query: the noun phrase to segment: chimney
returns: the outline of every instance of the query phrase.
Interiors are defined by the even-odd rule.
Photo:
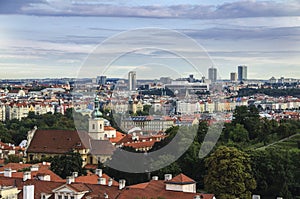
[[[75,180],[74,176],[67,176],[66,179],[66,183],[69,184],[76,182],[75,181]]]
[[[10,168],[5,168],[4,171],[4,177],[12,177],[12,169]]]
[[[104,185],[106,185],[106,179],[101,177],[102,178],[98,178],[98,180],[97,184]]]
[[[39,165],[32,165],[30,169],[32,171],[38,171],[39,169]]]
[[[172,174],[166,174],[164,175],[165,181],[168,181],[172,179]]]
[[[107,199],[109,198],[107,193],[104,193],[104,198]]]
[[[102,172],[103,174],[102,169],[96,169],[95,172],[95,174],[99,176],[100,177],[102,177]]]
[[[31,179],[31,172],[29,171],[27,171],[23,173],[23,181],[27,181],[27,180]]]
[[[158,176],[153,176],[152,179],[153,180],[157,181],[159,179]]]
[[[126,184],[126,180],[122,179],[120,180],[119,181],[119,190],[123,189],[124,187],[125,189]]]
[[[51,176],[48,174],[37,174],[37,178],[42,181],[51,181]]]
[[[72,172],[72,176],[75,178],[79,177],[78,176],[78,172]]]
[[[34,185],[24,185],[23,190],[23,199],[34,199]]]
[[[113,179],[111,178],[109,178],[108,182],[108,186],[112,186],[113,182]]]

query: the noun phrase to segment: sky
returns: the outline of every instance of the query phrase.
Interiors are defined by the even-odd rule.
[[[182,77],[194,73],[196,77],[207,76],[208,67],[217,67],[220,79],[229,79],[230,72],[236,72],[239,65],[248,65],[248,78],[255,79],[268,79],[274,76],[278,79],[282,76],[292,78],[300,78],[300,0],[275,0],[271,1],[253,0],[159,0],[150,0],[146,1],[136,0],[42,0],[0,0],[0,79],[21,78],[74,77],[94,77],[98,75],[106,75],[110,77],[121,77],[126,78],[128,71],[136,69],[138,78],[157,78],[161,76]]]

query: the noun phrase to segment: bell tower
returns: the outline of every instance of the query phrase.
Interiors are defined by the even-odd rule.
[[[88,133],[91,138],[97,140],[104,140],[105,137],[104,132],[104,119],[102,118],[102,114],[99,109],[99,101],[98,97],[96,97],[94,103],[94,110],[92,114],[92,118],[89,119],[89,128]]]

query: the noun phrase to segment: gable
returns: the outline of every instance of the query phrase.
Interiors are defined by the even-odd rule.
[[[67,185],[65,184],[53,190],[53,193],[60,193],[58,192],[63,193],[79,193],[77,192],[73,189]]]

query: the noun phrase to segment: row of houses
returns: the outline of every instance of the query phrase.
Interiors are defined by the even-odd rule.
[[[196,191],[196,182],[184,174],[180,174],[174,177],[170,174],[165,174],[164,179],[160,179],[156,176],[153,176],[151,180],[147,182],[128,186],[125,179],[120,179],[117,181],[106,174],[100,169],[96,169],[94,173],[90,172],[84,176],[79,176],[77,172],[73,172],[72,176],[68,176],[65,180],[62,179],[50,170],[50,164],[46,163],[41,163],[36,165],[16,163],[10,163],[0,169],[0,194],[2,198],[18,199],[93,199],[118,199],[145,198],[155,198],[159,197],[169,199],[177,198],[188,199],[202,198],[205,199],[215,199],[214,194],[201,193]]]
[[[34,114],[39,115],[45,114],[50,112],[52,113],[59,112],[63,114],[68,108],[73,108],[72,103],[63,103],[47,101],[41,102],[29,102],[25,101],[11,102],[4,101],[2,103],[0,100],[0,121],[10,120],[15,119],[20,120],[28,116],[29,112],[33,112]]]

